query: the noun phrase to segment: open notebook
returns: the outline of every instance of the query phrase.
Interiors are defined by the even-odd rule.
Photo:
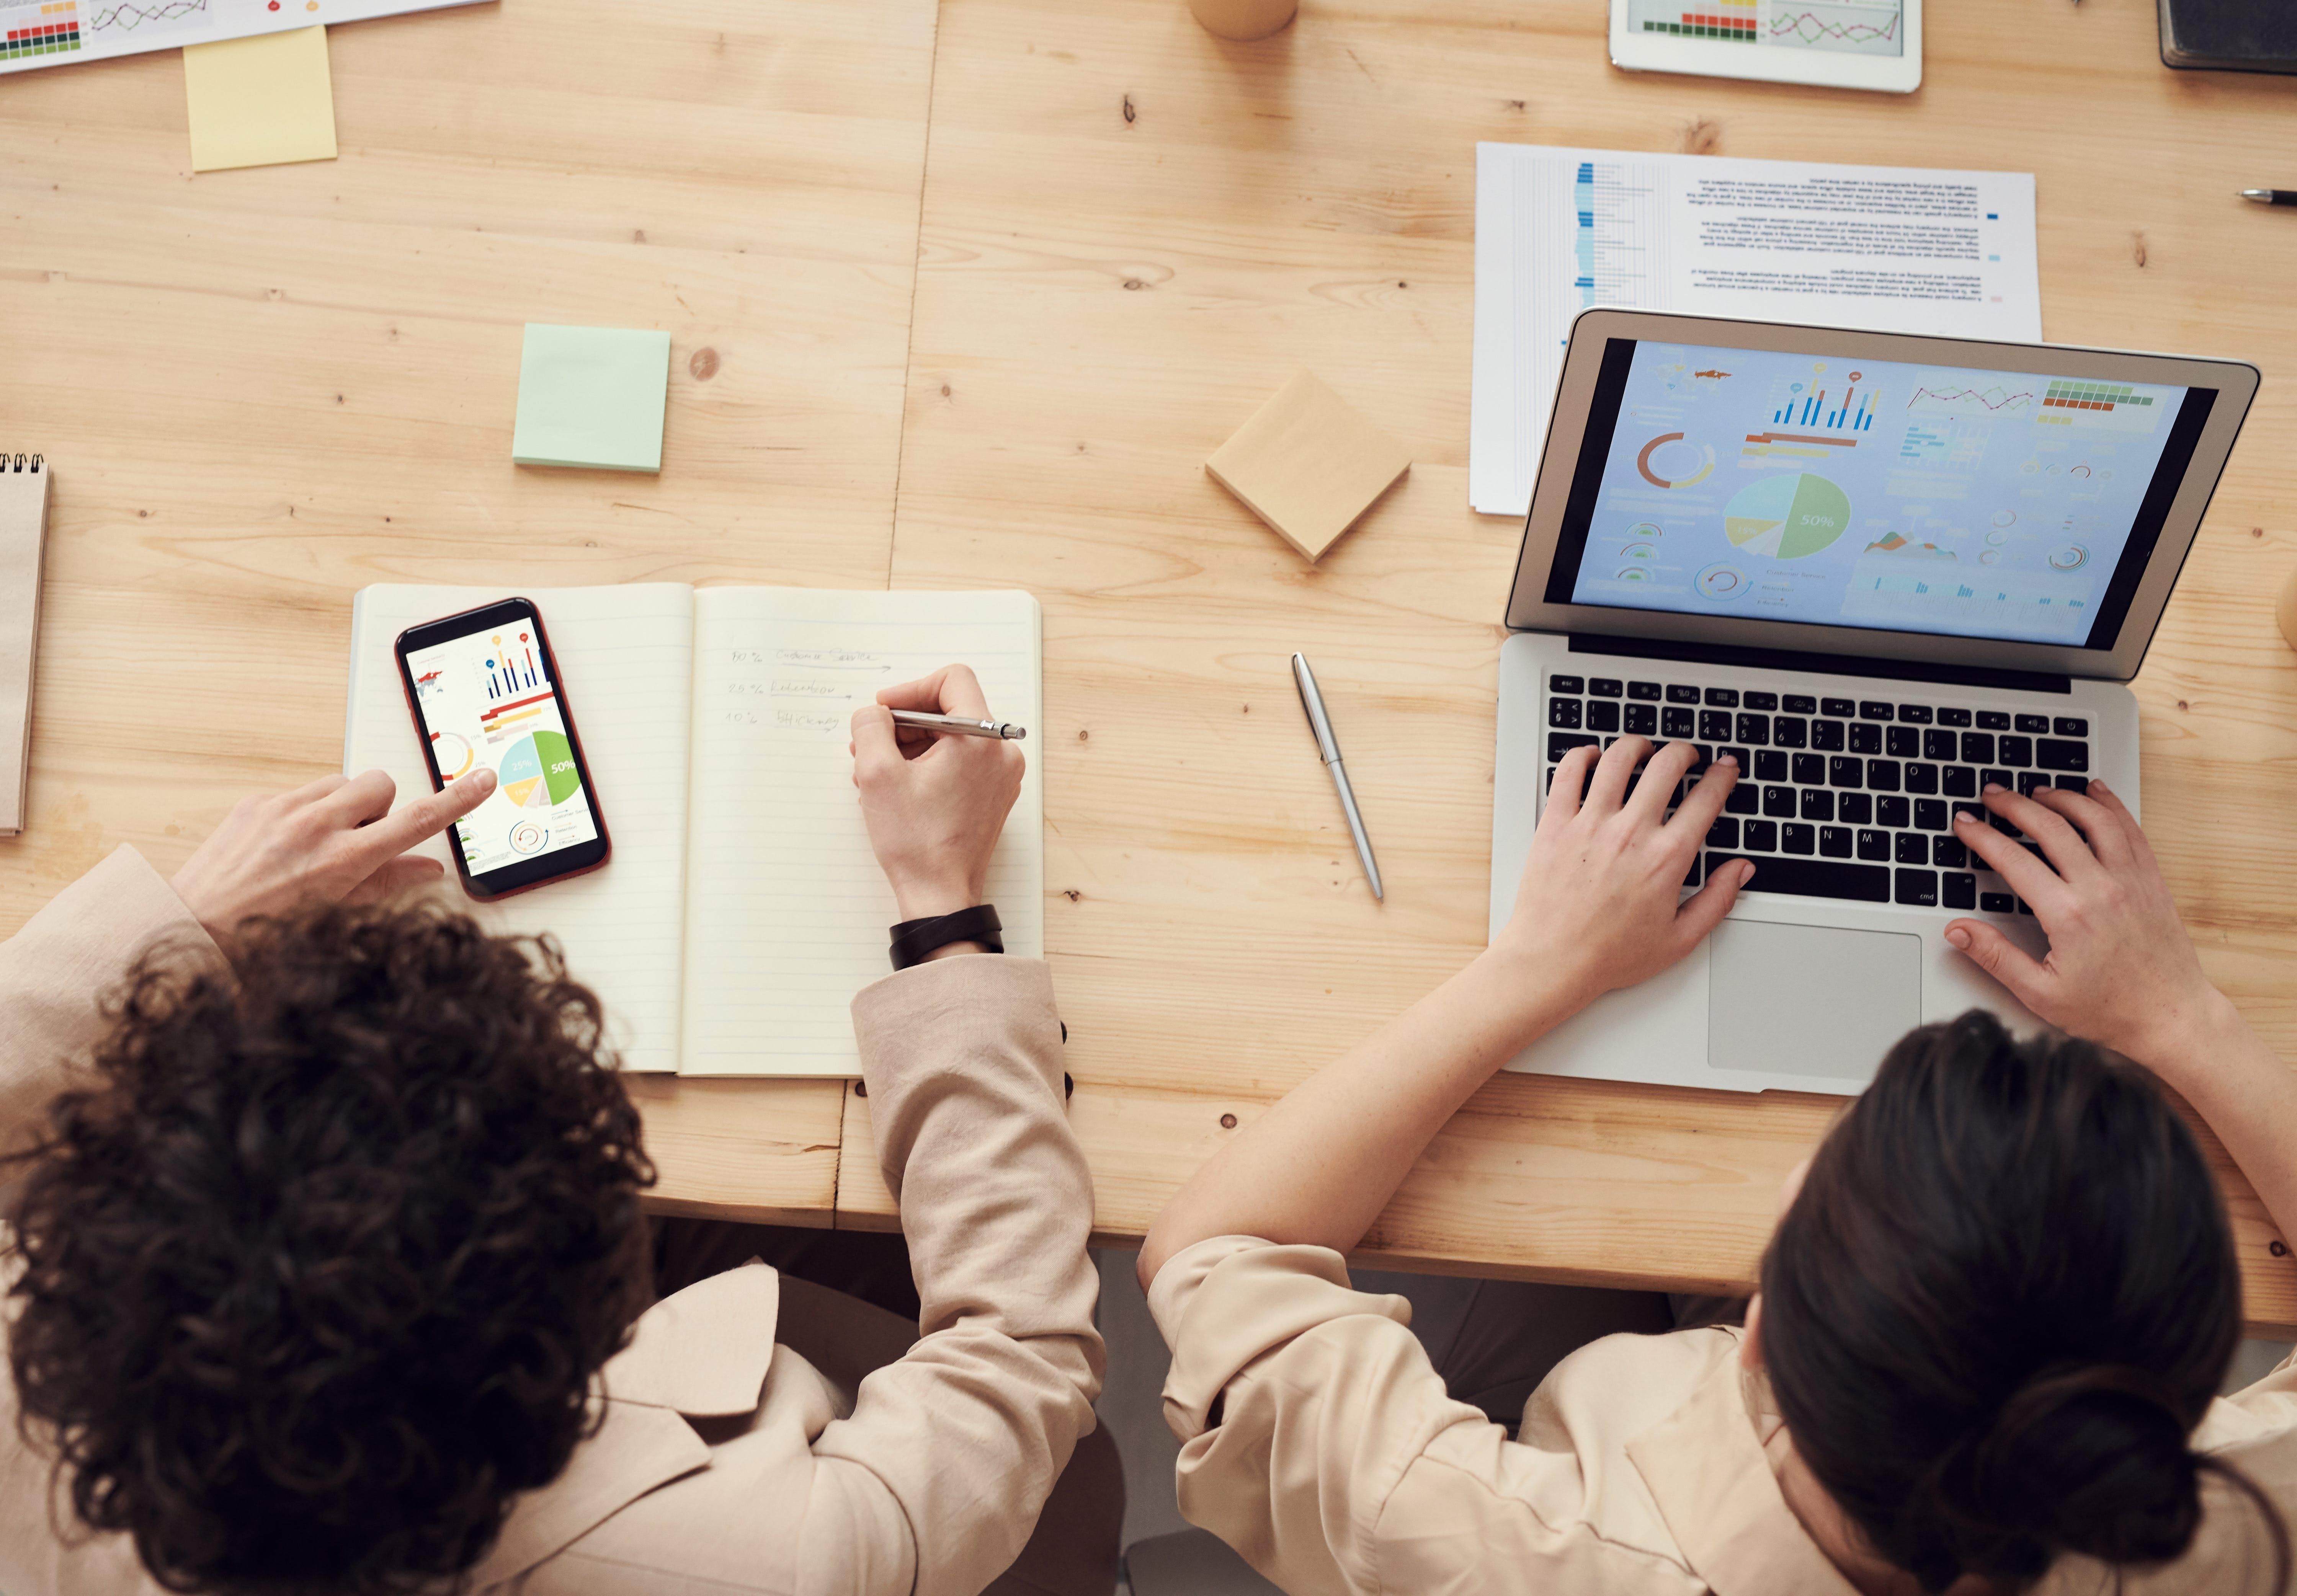
[[[1029,728],[1027,775],[994,859],[988,887],[1012,955],[1042,954],[1041,612],[1028,592],[893,592],[646,584],[560,589],[381,585],[362,589],[354,602],[344,769],[385,769],[406,796],[432,790],[391,651],[404,629],[514,595],[533,600],[547,629],[614,850],[605,869],[473,910],[506,931],[553,933],[565,949],[571,973],[601,995],[626,1069],[699,1074],[838,1076],[860,1074],[847,1004],[860,987],[888,974],[886,930],[898,915],[873,856],[851,779],[847,722],[878,690],[959,662],[976,670],[995,715]]]

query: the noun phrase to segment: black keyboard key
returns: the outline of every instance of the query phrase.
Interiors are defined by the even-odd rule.
[[[1832,821],[1835,817],[1835,794],[1830,790],[1821,787],[1807,787],[1800,790],[1800,815],[1803,819],[1814,821]]]
[[[1698,714],[1697,736],[1701,739],[1721,743],[1730,741],[1733,733],[1733,718],[1728,712],[1711,710],[1701,710]]]
[[[1853,850],[1853,838],[1851,829],[1838,826],[1824,826],[1820,828],[1820,853],[1827,858],[1849,859]]]
[[[1972,726],[1972,712],[1964,709],[1941,707],[1937,712],[1938,724],[1942,727],[1966,728]]]
[[[1958,756],[1959,745],[1956,734],[1950,730],[1933,728],[1921,733],[1921,758],[1939,763],[1953,762]]]
[[[2084,743],[2043,738],[2037,745],[2037,761],[2045,769],[2055,771],[2083,772],[2089,769],[2088,750]]]
[[[1810,747],[1825,752],[1842,752],[1846,745],[1844,722],[1838,720],[1820,720],[1810,723]]]
[[[1758,812],[1760,802],[1759,788],[1741,779],[1738,785],[1734,786],[1725,799],[1725,812],[1734,815],[1752,815]]]
[[[1848,720],[1856,713],[1856,706],[1850,699],[1826,697],[1821,700],[1821,712],[1825,715]]]
[[[1887,795],[1875,798],[1875,825],[1899,830],[1908,827],[1911,822],[1908,800],[1901,796]]]
[[[1932,848],[1931,862],[1940,868],[1961,869],[1968,867],[1968,850],[1959,840],[1950,835],[1939,835],[1931,839]],[[1961,907],[1972,907],[1966,904]]]
[[[1997,738],[1997,754],[1996,762],[2001,765],[2019,769],[2026,768],[2033,763],[2033,739],[2021,736],[2005,736]]]
[[[2019,774],[2018,790],[2022,796],[2032,797],[2037,791],[2046,790],[2050,787],[2051,779],[2045,772],[2025,771]]]
[[[1738,742],[1751,745],[1766,745],[1769,742],[1769,718],[1764,714],[1742,712],[1736,716],[1736,738]]]
[[[1696,734],[1696,713],[1691,710],[1669,705],[1661,711],[1661,722],[1662,735],[1672,739],[1688,739]]]
[[[1585,724],[1590,730],[1615,734],[1620,730],[1620,705],[1613,702],[1597,700],[1587,703],[1585,706]]]
[[[2019,837],[2023,835],[2014,824],[2006,819],[1997,814],[1990,814],[1988,819],[1990,825],[2002,835],[2014,838]]]
[[[1650,737],[1657,736],[1659,713],[1657,707],[1647,703],[1631,703],[1624,706],[1623,728],[1625,733]]]
[[[1882,752],[1881,726],[1873,723],[1859,722],[1850,724],[1848,728],[1849,752],[1859,754],[1878,755]]]
[[[1943,877],[1942,905],[1947,909],[1968,911],[1977,907],[1976,878],[1974,875],[1964,873],[1949,873]]]
[[[1547,757],[1550,763],[1560,762],[1571,749],[1583,746],[1599,746],[1598,739],[1590,736],[1559,733],[1551,733],[1547,745]]]
[[[1790,694],[1783,697],[1783,707],[1788,713],[1806,716],[1816,713],[1818,710],[1818,701],[1815,696]]]
[[[1849,793],[1838,794],[1838,819],[1844,824],[1855,827],[1870,825],[1873,819],[1873,799],[1864,792]]]
[[[1945,832],[1948,827],[1947,806],[1944,801],[1934,799],[1916,799],[1914,803],[1914,824],[1920,830],[1934,832]]]
[[[1751,710],[1766,712],[1776,711],[1778,704],[1778,695],[1768,692],[1750,690],[1742,694],[1741,703],[1743,707]]]
[[[1769,851],[1776,850],[1776,823],[1768,819],[1748,819],[1742,827],[1742,845],[1748,851]]]
[[[1989,893],[1981,894],[1980,907],[1984,912],[2004,914],[2014,912],[2016,901],[2012,894],[2005,893]]]
[[[1877,701],[1860,701],[1859,714],[1862,720],[1870,721],[1885,722],[1892,720],[1896,715],[1894,706],[1888,703]]]
[[[1842,788],[1863,788],[1865,766],[1863,760],[1848,756],[1832,756],[1829,761],[1829,781],[1831,786]]]
[[[1799,749],[1807,745],[1809,722],[1802,718],[1782,715],[1774,718],[1772,725],[1773,740],[1776,746]]]
[[[1768,749],[1756,750],[1754,775],[1757,779],[1766,782],[1786,782],[1789,778],[1789,756],[1782,752]]]
[[[1578,699],[1556,697],[1550,700],[1549,726],[1555,728],[1577,729],[1582,724],[1582,704]]]
[[[1866,764],[1866,786],[1869,789],[1880,792],[1897,792],[1901,785],[1901,768],[1896,761],[1870,759]]]
[[[2014,788],[2015,775],[2010,770],[1999,769],[1988,769],[1981,772],[1980,782],[1981,792],[1987,786],[1998,786],[2005,789]]]
[[[1966,817],[1981,824],[1985,823],[1991,818],[1987,810],[1975,804],[1957,802],[1952,805],[1953,819],[1958,821]]]
[[[2050,730],[2049,718],[2042,715],[2021,713],[2015,716],[2015,728],[2021,733],[2047,734]]]
[[[1929,861],[1928,839],[1917,833],[1906,832],[1897,835],[1895,841],[1895,861],[1903,865],[1927,865]]]
[[[2057,736],[2071,738],[2085,738],[2088,736],[2087,720],[2081,718],[2067,717],[2056,717],[2053,728]]]
[[[1941,774],[1941,786],[1943,794],[1947,797],[1975,798],[1978,792],[1977,771],[1967,766],[1953,766],[1944,769]]]
[[[1913,761],[1904,767],[1904,787],[1908,793],[1933,794],[1938,792],[1939,766]]]
[[[1801,786],[1824,786],[1827,780],[1827,757],[1822,754],[1798,753],[1791,756],[1791,779]]]
[[[1933,716],[1931,708],[1926,705],[1912,704],[1900,704],[1898,709],[1898,718],[1900,722],[1919,725],[1927,725],[1932,722]]]
[[[1709,707],[1732,709],[1739,706],[1740,697],[1736,689],[1709,687],[1704,691],[1704,703]]]
[[[1996,711],[1977,712],[1976,723],[1981,728],[1993,731],[2005,731],[2012,729],[2012,718],[2008,713]]]
[[[1696,687],[1671,684],[1666,687],[1666,702],[1675,704],[1697,705],[1700,701],[1700,691]]]
[[[1972,732],[1963,734],[1961,738],[1960,757],[1964,762],[1974,765],[1992,764],[1996,756],[1996,736],[1989,733]]]
[[[2060,775],[2054,778],[2054,784],[2058,789],[2087,794],[2089,783],[2087,777]]]
[[[1888,862],[1892,855],[1889,833],[1879,829],[1863,828],[1857,831],[1857,855],[1860,860],[1877,862]]]
[[[1743,890],[1870,902],[1889,902],[1889,874],[1888,868],[1817,860],[1768,858],[1756,860],[1758,870]],[[1733,856],[1710,852],[1706,864],[1710,876]]]
[[[1712,824],[1707,836],[1707,845],[1711,848],[1735,850],[1740,846],[1740,820],[1731,816],[1725,815],[1717,818]]]
[[[1795,793],[1792,788],[1782,786],[1773,786],[1763,788],[1763,815],[1774,819],[1791,819],[1799,812]]]
[[[1587,689],[1588,695],[1594,697],[1618,698],[1622,696],[1624,684],[1617,679],[1594,678],[1590,679]]]
[[[2034,910],[2025,900],[2018,899],[2016,905],[2016,911],[2020,914],[2030,917],[2034,915]]]
[[[1742,776],[1751,773],[1753,767],[1752,756],[1747,749],[1734,746],[1726,746],[1718,750],[1718,757],[1726,756],[1734,760]]]
[[[1922,735],[1916,728],[1895,725],[1886,728],[1885,746],[1887,753],[1892,758],[1900,760],[1918,758],[1922,755]]]
[[[1938,907],[1939,884],[1938,873],[1930,870],[1900,868],[1895,872],[1895,901],[1904,906]]]
[[[1703,774],[1714,762],[1714,751],[1711,746],[1702,744],[1693,744],[1694,761],[1691,769],[1691,774],[1695,776]]]
[[[1811,855],[1815,851],[1815,829],[1810,825],[1799,823],[1786,823],[1782,827],[1781,851],[1791,855]]]
[[[1552,693],[1577,695],[1585,691],[1583,679],[1575,675],[1551,675],[1550,688]]]
[[[1657,703],[1663,697],[1663,692],[1660,683],[1637,680],[1627,683],[1627,695],[1629,699],[1642,702]]]

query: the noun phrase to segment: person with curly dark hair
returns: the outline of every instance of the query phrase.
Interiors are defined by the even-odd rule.
[[[1431,1356],[1403,1298],[1354,1290],[1345,1261],[1437,1131],[1505,1061],[1607,990],[1633,985],[1682,959],[1723,919],[1748,874],[1734,865],[1684,899],[1685,873],[1738,774],[1721,761],[1667,813],[1694,751],[1629,737],[1565,758],[1541,819],[1511,921],[1470,967],[1257,1120],[1187,1182],[1149,1230],[1139,1270],[1174,1360],[1164,1402],[1180,1435],[1179,1505],[1293,1596],[1481,1591],[1659,1596],[2095,1596],[2101,1592],[2284,1596],[2293,1572],[2286,1515],[2297,1502],[2297,1359],[2221,1401],[2241,1329],[2241,1279],[2228,1215],[2195,1137],[2137,1060],[2182,1092],[2222,1139],[2284,1231],[2297,1220],[2297,1078],[2209,983],[2136,817],[2104,786],[1984,795],[2021,839],[1962,817],[1956,835],[2030,903],[2051,943],[2039,963],[1983,918],[1958,918],[1944,934],[2056,1032],[2020,1039],[1983,1011],[1918,1029],[1899,1041],[1787,1188],[1743,1323],[1673,1327],[1667,1298],[1550,1287],[1500,1294],[1521,1312],[1511,1328],[1462,1322]],[[1459,1345],[1490,1333],[1461,1372],[1497,1373],[1495,1349],[1543,1353],[1523,1384],[1445,1379]],[[1593,1296],[1638,1309],[1641,1333],[1589,1333]]]
[[[0,1592],[333,1596],[506,1588],[539,1592],[1106,1592],[1115,1575],[1108,1493],[1039,1516],[1092,1420],[1103,1354],[1093,1327],[1090,1180],[1065,1115],[1058,1032],[1046,967],[958,940],[860,995],[853,1009],[885,1175],[900,1199],[921,1312],[915,1325],[734,1253],[668,1279],[639,1199],[655,1175],[605,1036],[605,1015],[548,941],[497,936],[440,897],[405,893],[439,871],[407,851],[485,798],[489,775],[392,811],[390,781],[377,773],[242,804],[169,884],[124,848],[0,946],[0,1133],[17,1159],[8,1290],[12,1390],[0,1403]],[[905,922],[976,905],[1022,768],[1011,744],[902,737],[883,704],[856,717],[856,786]],[[959,667],[882,695],[891,705],[987,715],[971,673]]]

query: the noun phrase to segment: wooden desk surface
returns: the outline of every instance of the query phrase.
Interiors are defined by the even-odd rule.
[[[0,930],[123,840],[170,867],[243,788],[297,782],[335,764],[349,592],[369,580],[709,580],[1034,588],[1047,607],[1049,932],[1106,1238],[1130,1238],[1221,1138],[1470,957],[1483,942],[1497,621],[1519,529],[1466,510],[1474,143],[1479,139],[2035,170],[2050,337],[2246,356],[2268,382],[2145,674],[2146,812],[2212,972],[2284,1051],[2297,1051],[2297,857],[2278,781],[2297,771],[2297,662],[2271,630],[2269,591],[2297,559],[2297,401],[2282,389],[2297,342],[2276,289],[2297,258],[2297,218],[2234,201],[2297,147],[2297,80],[2169,73],[2155,62],[2148,0],[2016,7],[1932,0],[1926,87],[1906,98],[1613,72],[1593,0],[1309,1],[1287,33],[1256,45],[1212,40],[1174,0],[943,0],[827,1],[697,2],[654,37],[593,45],[581,26],[621,15],[601,0],[556,0],[336,29],[339,163],[190,177],[173,54],[0,81],[0,440],[59,463],[29,835],[0,847]],[[1774,1185],[1828,1123],[1834,1105],[1503,1077],[1437,1139],[1367,1248],[1412,1267],[1714,1288],[1745,1281],[1767,1230]],[[885,1224],[864,1102],[830,1084],[641,1083],[670,1208]],[[658,480],[516,471],[506,459],[519,324],[532,318],[668,326],[677,349],[666,473]],[[1313,368],[1412,450],[1412,476],[1313,569],[1202,475],[1201,461],[1296,368]],[[1316,660],[1391,886],[1371,904],[1283,672],[1293,647]],[[2297,1324],[2297,1265],[2270,1257],[2262,1213],[2228,1172],[2257,1322]]]
[[[934,15],[932,0],[695,0],[636,40],[611,0],[554,0],[428,13],[332,29],[339,161],[193,176],[178,54],[170,52],[0,78],[0,440],[56,467],[27,835],[0,844],[0,934],[123,841],[170,870],[243,791],[294,786],[339,766],[350,593],[377,580],[535,584],[710,579],[882,588],[888,562]],[[638,1080],[665,1207],[826,1224],[835,1197],[839,1083],[722,1084]],[[522,329],[531,320],[668,328],[674,351],[663,476],[520,470],[509,459]]]
[[[1616,72],[1606,62],[1601,4],[1461,0],[1305,4],[1291,29],[1254,45],[1214,40],[1178,4],[1134,0],[943,0],[937,57],[893,580],[902,586],[1024,581],[1047,611],[1048,931],[1105,1236],[1137,1238],[1173,1189],[1230,1131],[1467,960],[1485,942],[1496,647],[1520,527],[1466,508],[1475,143],[1487,140],[2036,171],[2046,332],[2052,339],[2243,355],[2267,369],[2267,386],[2144,675],[2145,811],[2213,975],[2284,1051],[2297,1053],[2297,851],[2284,782],[2297,772],[2297,661],[2272,629],[2269,592],[2297,559],[2297,330],[2273,289],[2297,264],[2297,219],[2233,198],[2297,147],[2297,80],[2169,73],[2155,59],[2151,0],[2019,6],[1931,0],[1925,87],[1911,98]],[[1503,1076],[1440,1137],[1368,1240],[1368,1252],[1418,1268],[1717,1289],[1744,1286],[1769,1230],[1777,1183],[1829,1122],[1835,1104]],[[1315,568],[1309,568],[1203,473],[1201,462],[1299,366],[1314,370],[1412,450],[1412,474]],[[1385,905],[1371,901],[1284,670],[1295,647],[1315,662],[1387,880]],[[2257,1321],[2297,1323],[2297,1266],[2273,1255],[2261,1210],[2227,1169]],[[884,1221],[861,1103],[850,1098],[840,1222]]]

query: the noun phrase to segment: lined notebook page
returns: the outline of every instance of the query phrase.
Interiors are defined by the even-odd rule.
[[[859,989],[888,975],[887,928],[899,916],[870,848],[852,781],[848,722],[880,687],[918,679],[954,662],[974,668],[995,716],[1028,728],[1026,777],[996,853],[987,890],[1003,921],[1009,953],[1042,955],[1041,613],[1029,593],[854,592],[720,586],[696,593],[693,755],[683,1074],[856,1076],[860,1070],[848,1005]]]
[[[694,590],[681,583],[517,590],[533,601],[547,630],[613,849],[605,868],[486,906],[449,889],[485,923],[515,933],[551,933],[565,950],[570,973],[598,993],[626,1070],[667,1072],[678,1068],[687,848],[687,776],[692,721]],[[347,774],[380,766],[394,777],[403,799],[432,790],[392,653],[397,638],[407,628],[515,595],[502,588],[381,585],[356,596],[345,762]],[[447,860],[442,837],[424,850]]]

